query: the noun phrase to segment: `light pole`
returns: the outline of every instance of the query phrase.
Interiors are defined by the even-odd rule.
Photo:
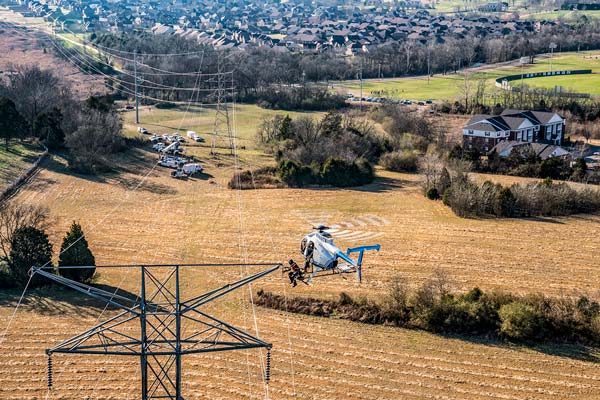
[[[523,79],[524,81],[524,70],[523,72],[524,65],[528,62],[527,57],[521,57],[519,61],[520,61],[521,67],[521,79],[520,98],[520,106],[519,106],[522,110],[523,104],[523,98],[524,84]]]
[[[551,51],[550,67],[550,71],[552,74],[553,70],[553,50],[557,47],[556,43],[552,42],[549,45],[549,47]]]

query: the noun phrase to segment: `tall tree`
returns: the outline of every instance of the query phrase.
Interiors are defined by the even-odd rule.
[[[80,224],[73,222],[69,230],[63,240],[58,264],[59,268],[59,274],[69,279],[75,280],[79,282],[88,282],[92,279],[95,272],[95,268],[60,268],[67,266],[95,266],[95,259],[90,249]]]
[[[0,100],[0,137],[4,138],[6,149],[8,149],[10,140],[13,138],[23,136],[27,128],[26,122],[19,112],[17,111],[15,103],[11,100],[3,96]]]
[[[63,118],[61,111],[57,108],[53,108],[51,111],[42,113],[38,115],[34,122],[33,127],[34,134],[38,136],[38,138],[44,142],[49,149],[57,149],[64,146],[65,134],[61,125]]]
[[[51,261],[52,253],[52,246],[49,241],[46,233],[36,228],[29,226],[18,228],[12,237],[9,266],[13,278],[18,286],[24,287],[29,280],[29,272],[32,267],[52,267]],[[38,286],[43,283],[43,279],[34,277],[31,281],[30,286]]]
[[[23,66],[15,67],[16,74],[10,75],[7,86],[3,89],[7,97],[14,101],[20,113],[24,116],[30,127],[32,127],[35,120],[40,113],[46,112],[62,104],[71,97],[69,90],[60,79],[55,76],[51,70],[44,70],[38,66],[34,65],[32,66]]]

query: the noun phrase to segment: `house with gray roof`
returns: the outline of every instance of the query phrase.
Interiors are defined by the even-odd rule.
[[[565,119],[556,113],[526,110],[512,110],[508,109],[498,116],[486,115],[474,115],[463,128],[463,148],[468,149],[476,148],[483,153],[487,153],[503,141],[550,144],[560,146],[564,140]]]

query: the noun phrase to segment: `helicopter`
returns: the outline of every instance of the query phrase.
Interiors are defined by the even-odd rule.
[[[307,285],[319,272],[326,271],[331,271],[334,273],[356,273],[359,282],[362,282],[362,266],[363,256],[365,251],[380,251],[380,244],[348,248],[345,253],[334,244],[332,235],[328,231],[329,227],[322,225],[313,228],[315,232],[310,233],[303,237],[300,244],[300,251],[305,261],[304,272],[308,272],[312,267],[312,272],[306,280],[302,279],[302,274],[298,269],[296,264],[291,260],[289,261],[291,269],[290,276],[290,280],[293,284],[297,278]],[[358,253],[358,259],[354,260],[349,256],[354,253]],[[292,275],[295,271],[297,275]]]

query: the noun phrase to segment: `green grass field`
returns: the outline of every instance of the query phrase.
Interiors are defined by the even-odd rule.
[[[363,96],[382,96],[402,99],[421,100],[452,100],[459,96],[464,82],[463,74],[456,74],[442,75],[438,74],[430,78],[429,83],[426,76],[375,80],[367,80],[363,82]],[[532,65],[528,65],[523,68],[523,72],[533,72],[550,71],[550,63],[553,70],[590,69],[594,72],[600,73],[600,51],[590,51],[586,52],[555,54],[552,60],[548,57],[538,57]],[[574,76],[527,79],[526,84],[532,87],[540,87],[551,88],[557,85],[561,85],[566,89],[594,94],[600,94],[600,74]],[[522,73],[519,65],[488,66],[470,73],[470,79],[476,80],[485,79],[489,90],[495,90],[494,80],[503,76]],[[360,95],[360,85],[358,80],[339,82],[336,86],[343,91],[348,91],[356,96]]]
[[[192,130],[205,139],[202,143],[188,143],[186,153],[203,159],[210,157],[210,152],[215,119],[215,109],[211,106],[192,106],[188,109],[185,105],[170,109],[159,109],[152,107],[144,107],[140,109],[140,125],[135,125],[135,111],[127,112],[123,115],[125,135],[131,137],[138,135],[137,127],[142,126],[154,134],[171,134],[178,132],[186,138],[186,130]],[[292,119],[301,116],[310,116],[318,119],[325,113],[319,112],[298,112],[264,109],[255,105],[245,104],[236,104],[235,112],[230,112],[232,127],[236,136],[239,155],[242,165],[261,166],[273,162],[273,156],[264,154],[257,146],[255,138],[263,118],[276,115],[289,115]],[[216,146],[222,148],[228,146],[226,126],[222,124],[218,131],[220,135]],[[220,153],[227,154],[227,149],[220,149]]]

